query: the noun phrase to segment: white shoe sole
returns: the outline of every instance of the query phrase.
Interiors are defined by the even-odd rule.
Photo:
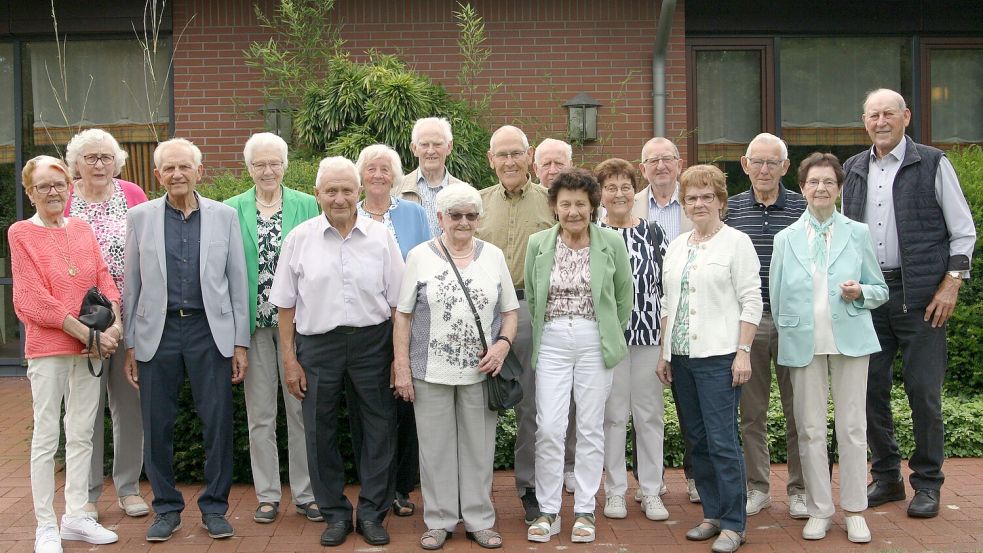
[[[610,512],[605,509],[603,513],[606,518],[613,519],[623,519],[627,518],[627,510],[616,512]]]
[[[102,538],[97,538],[83,534],[79,534],[74,532],[66,532],[63,530],[60,535],[63,541],[82,541],[94,545],[102,545],[116,543],[119,539],[117,535],[109,536]]]
[[[651,516],[647,511],[645,513],[646,518],[653,521],[664,521],[669,519],[669,514],[667,511],[663,513],[657,513]]]
[[[172,538],[175,533],[182,529],[183,524],[179,523],[172,531],[171,535],[164,537],[145,537],[146,541],[151,542],[163,542],[167,541]]]

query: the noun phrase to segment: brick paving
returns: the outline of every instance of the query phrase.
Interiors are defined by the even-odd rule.
[[[749,541],[740,551],[748,553],[779,552],[818,552],[983,551],[983,459],[949,459],[944,466],[947,478],[942,493],[941,516],[928,520],[909,519],[905,513],[905,503],[897,502],[868,510],[867,519],[874,538],[872,544],[856,545],[847,541],[841,512],[834,517],[834,526],[824,541],[807,542],[800,537],[804,521],[788,518],[784,484],[787,472],[783,465],[773,466],[772,483],[773,506],[748,520]],[[65,551],[183,553],[255,552],[284,553],[332,550],[317,545],[323,524],[311,523],[288,508],[274,524],[260,525],[250,519],[256,503],[251,486],[234,485],[230,499],[230,519],[238,534],[227,540],[211,540],[199,525],[196,497],[201,485],[182,485],[188,507],[184,514],[184,527],[168,542],[150,545],[143,539],[150,518],[126,518],[116,506],[110,482],[99,506],[102,522],[121,535],[118,544],[93,546],[80,542],[64,542]],[[669,493],[664,499],[671,516],[669,522],[649,522],[634,502],[629,501],[629,518],[609,521],[600,514],[604,499],[599,495],[597,541],[592,544],[570,544],[569,535],[572,518],[572,496],[564,495],[563,532],[546,545],[526,541],[521,506],[514,493],[512,473],[497,472],[493,487],[499,530],[504,536],[504,551],[568,551],[642,553],[709,552],[709,543],[686,542],[684,532],[702,518],[701,506],[689,503],[681,469],[666,470]],[[31,553],[35,526],[29,482],[29,446],[32,421],[30,388],[26,378],[0,378],[0,519],[0,553]],[[407,518],[387,517],[387,526],[393,542],[383,549],[368,546],[354,533],[337,551],[417,552],[419,535],[425,530],[421,515],[419,491],[410,496],[419,508],[416,515]],[[444,547],[445,552],[481,550],[477,545],[465,539],[461,528]],[[55,502],[56,512],[63,512],[63,472],[56,473],[60,485]],[[142,482],[141,490],[145,498],[151,496],[148,483]],[[290,506],[289,489],[285,486],[283,504]],[[357,487],[346,490],[350,499],[357,498]]]

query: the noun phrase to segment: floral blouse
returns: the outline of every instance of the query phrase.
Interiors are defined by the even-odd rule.
[[[596,321],[596,317],[591,290],[590,247],[574,250],[568,247],[558,235],[556,244],[554,265],[550,277],[550,283],[545,311],[545,321],[550,321],[558,317],[570,315]]]
[[[277,264],[282,238],[282,211],[277,212],[267,219],[263,218],[257,209],[258,268],[257,319],[257,327],[277,327],[277,309],[269,300],[270,293]]]
[[[78,186],[73,187],[71,205],[68,216],[85,220],[92,227],[103,258],[107,265],[111,276],[121,295],[123,291],[124,263],[124,250],[126,230],[126,216],[128,208],[125,194],[117,180],[113,179],[113,192],[109,199],[103,202],[89,203],[78,194]]]
[[[688,356],[690,352],[689,335],[689,275],[691,265],[696,256],[697,248],[690,246],[688,252],[688,256],[682,272],[680,284],[681,288],[676,317],[673,325],[671,342],[672,354]]]

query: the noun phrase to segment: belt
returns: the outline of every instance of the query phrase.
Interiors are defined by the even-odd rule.
[[[524,289],[516,289],[515,291],[517,298],[517,300],[521,301],[525,299]]]
[[[902,280],[902,270],[899,268],[895,269],[887,269],[881,270],[885,280],[886,281]]]
[[[172,310],[168,311],[168,314],[175,315],[182,318],[187,317],[198,315],[204,312],[204,310],[198,309],[179,309],[177,310]]]

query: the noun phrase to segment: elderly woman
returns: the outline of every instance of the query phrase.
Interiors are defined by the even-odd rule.
[[[76,134],[66,147],[66,161],[75,180],[67,200],[65,215],[85,220],[93,228],[104,260],[118,290],[122,293],[126,213],[132,207],[148,200],[141,186],[118,178],[127,158],[127,154],[112,135],[101,129],[89,129]],[[134,517],[148,515],[149,507],[140,495],[139,480],[143,463],[143,434],[139,392],[129,385],[124,369],[126,347],[121,343],[102,373],[101,391],[94,422],[88,500],[83,509],[95,520],[99,519],[96,504],[102,492],[104,477],[104,411],[108,393],[113,430],[113,479],[118,498],[118,505],[128,515]]]
[[[528,529],[527,538],[535,542],[547,542],[559,531],[565,436],[572,390],[576,408],[577,437],[575,459],[574,521],[570,541],[584,543],[595,540],[595,496],[600,484],[603,462],[605,404],[611,389],[614,367],[629,353],[625,335],[634,301],[632,271],[624,241],[618,233],[595,225],[601,195],[598,183],[590,173],[580,169],[563,170],[555,179],[548,193],[548,202],[560,222],[552,228],[536,233],[529,237],[525,267],[526,292],[533,328],[533,366],[536,378],[537,433],[536,438],[536,492],[541,514]]]
[[[357,159],[356,166],[364,191],[364,200],[358,203],[358,215],[384,223],[396,241],[404,259],[412,248],[431,239],[431,233],[425,209],[415,202],[392,196],[393,185],[402,181],[402,167],[399,154],[388,145],[376,144],[364,148]],[[419,459],[417,437],[412,402],[397,401],[397,450],[394,464],[395,476],[395,496],[392,507],[393,513],[398,516],[411,516],[416,507],[409,499],[409,495],[419,482]],[[353,438],[358,441],[361,430],[356,427]]]
[[[665,231],[656,223],[651,223],[632,215],[637,178],[633,166],[625,160],[614,158],[600,163],[593,172],[601,188],[601,203],[606,209],[599,226],[614,230],[620,234],[627,247],[634,283],[634,300],[630,320],[624,334],[630,351],[625,359],[614,368],[611,392],[605,407],[604,422],[605,516],[609,518],[625,518],[627,514],[625,495],[628,483],[625,456],[628,417],[630,412],[636,438],[638,494],[644,512],[649,520],[666,520],[669,514],[659,496],[663,483],[663,457],[664,423],[663,387],[653,369],[657,365],[660,351],[659,301],[662,291],[662,261],[667,245]]]
[[[888,301],[888,289],[879,267],[867,226],[837,213],[835,204],[846,175],[835,155],[815,152],[802,161],[798,171],[800,187],[809,206],[800,219],[776,235],[770,272],[770,299],[779,336],[778,362],[789,367],[795,399],[794,406],[809,518],[801,534],[805,540],[823,539],[830,527],[834,509],[827,455],[826,432],[827,404],[831,381],[840,464],[840,505],[846,513],[845,522],[849,541],[866,544],[872,538],[862,513],[867,507],[866,478],[866,390],[869,355],[881,350],[874,328],[870,311]]]
[[[395,380],[397,395],[414,403],[417,428],[426,531],[419,542],[424,549],[439,549],[462,519],[469,538],[486,548],[501,548],[502,538],[494,529],[495,513],[491,495],[497,413],[487,408],[486,376],[497,375],[516,335],[518,302],[503,252],[495,245],[473,238],[483,206],[478,191],[466,184],[451,184],[436,195],[436,208],[442,236],[415,247],[408,257],[394,324]],[[468,297],[477,311],[489,350],[483,351],[479,330]],[[464,290],[455,273],[455,266],[468,289]]]
[[[686,533],[687,540],[701,541],[719,535],[712,547],[713,552],[734,552],[745,542],[746,512],[745,468],[737,431],[737,411],[742,386],[751,378],[750,347],[762,312],[758,259],[750,237],[722,223],[727,204],[725,175],[713,165],[698,165],[688,169],[681,175],[679,196],[693,228],[672,241],[665,256],[661,327],[667,334],[657,372],[664,385],[675,382],[685,430],[692,445],[693,475],[702,503],[704,517],[703,522]]]
[[[13,301],[16,314],[25,326],[25,352],[33,402],[34,424],[31,448],[31,486],[37,526],[35,548],[36,553],[61,553],[61,540],[79,540],[94,544],[115,543],[118,538],[115,533],[104,528],[83,509],[87,499],[92,446],[93,423],[99,403],[101,381],[89,374],[86,355],[112,355],[117,349],[123,331],[119,317],[119,293],[108,269],[98,242],[89,224],[81,219],[64,217],[70,178],[68,167],[60,160],[47,156],[38,156],[26,162],[22,175],[24,190],[37,212],[29,219],[15,223],[8,231],[14,282]],[[88,350],[90,331],[77,317],[84,295],[94,285],[112,302],[116,320],[112,327],[99,334],[98,342]],[[60,423],[63,399],[65,404],[65,511],[59,531],[53,505],[56,486],[54,457],[59,445]]]
[[[282,183],[288,163],[288,147],[283,139],[273,133],[256,133],[247,141],[243,152],[246,166],[255,186],[225,202],[237,210],[244,246],[248,285],[252,296],[249,303],[251,336],[248,352],[249,369],[244,380],[244,388],[249,434],[251,466],[258,505],[252,518],[259,523],[271,523],[277,518],[281,496],[280,468],[276,432],[279,388],[282,392],[287,421],[289,477],[292,498],[296,512],[313,521],[324,520],[313,497],[308,467],[301,402],[287,392],[278,334],[277,310],[269,298],[283,238],[297,225],[319,214],[319,208],[314,196],[284,187]]]

